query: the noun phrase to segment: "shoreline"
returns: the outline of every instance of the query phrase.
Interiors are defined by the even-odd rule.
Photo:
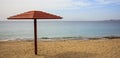
[[[67,40],[96,40],[109,39],[120,39],[120,36],[107,36],[103,37],[55,37],[51,38],[47,37],[38,38],[38,41],[61,41],[64,40],[62,41]],[[0,41],[33,41],[35,39],[31,38],[14,38],[10,39],[0,39]]]

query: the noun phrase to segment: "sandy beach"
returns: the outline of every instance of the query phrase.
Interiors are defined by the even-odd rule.
[[[33,41],[0,41],[0,58],[120,58],[120,37],[118,40],[118,38],[116,39],[109,39],[93,40],[66,40],[50,41],[38,41],[38,55],[34,55],[34,45]]]

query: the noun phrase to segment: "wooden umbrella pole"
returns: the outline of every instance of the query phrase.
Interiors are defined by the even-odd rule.
[[[34,19],[34,43],[35,55],[37,55],[37,21],[38,20]]]

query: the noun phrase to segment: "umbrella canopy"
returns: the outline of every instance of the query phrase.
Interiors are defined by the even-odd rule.
[[[48,13],[41,11],[29,11],[27,12],[13,16],[11,16],[7,19],[34,19],[34,41],[35,53],[37,56],[37,19],[62,19],[62,17]]]
[[[22,13],[17,15],[11,16],[7,19],[62,19],[62,17],[52,14],[41,11],[27,11],[29,12]]]

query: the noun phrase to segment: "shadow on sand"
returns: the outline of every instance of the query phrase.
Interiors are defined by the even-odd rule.
[[[49,55],[44,56],[44,58],[94,58],[99,54],[91,53],[79,52],[64,52],[66,53],[62,53],[55,55],[47,56]]]

